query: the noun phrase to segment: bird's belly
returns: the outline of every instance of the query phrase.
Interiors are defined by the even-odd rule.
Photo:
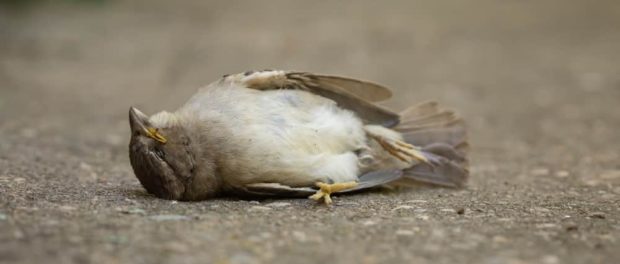
[[[236,172],[243,174],[240,178],[248,183],[263,182],[276,182],[292,185],[307,185],[319,181],[342,182],[356,180],[359,173],[358,160],[355,151],[365,146],[366,140],[362,122],[353,112],[339,108],[333,101],[303,91],[285,90],[254,93],[253,100],[238,106],[238,110],[230,113],[238,119],[237,127],[230,128],[234,136],[247,142],[246,148],[238,149],[238,158],[248,163],[253,170]]]
[[[253,125],[256,130],[255,134],[261,136],[271,144],[276,144],[293,151],[305,154],[337,154],[352,151],[361,146],[365,138],[361,121],[354,113],[337,107],[333,102],[305,92],[297,91],[276,91],[265,93],[264,97],[257,103],[264,114],[259,117]]]

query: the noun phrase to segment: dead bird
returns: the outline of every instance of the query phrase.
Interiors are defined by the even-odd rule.
[[[175,112],[162,111],[149,117],[132,106],[129,111],[131,134],[129,154],[134,173],[147,191],[160,198],[179,200],[201,200],[226,195],[277,197],[306,197],[331,203],[331,194],[357,191],[383,185],[399,185],[415,182],[422,182],[451,187],[460,187],[465,184],[468,176],[466,131],[462,119],[453,112],[440,108],[436,102],[421,103],[396,113],[374,103],[391,97],[391,90],[377,84],[348,78],[300,72],[267,70],[228,75],[201,89]]]

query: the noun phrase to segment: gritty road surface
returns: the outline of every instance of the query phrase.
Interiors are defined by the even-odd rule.
[[[145,1],[57,1],[53,4],[0,7],[0,263],[551,263],[618,263],[620,256],[620,7],[617,1],[405,1],[383,4],[378,1],[337,2],[291,1],[269,2]],[[395,109],[432,98],[460,111],[468,122],[472,147],[470,184],[462,191],[421,186],[404,190],[384,190],[335,198],[335,205],[329,208],[304,199],[247,201],[232,198],[198,202],[174,202],[157,199],[145,193],[133,175],[127,153],[129,134],[127,111],[132,104],[149,113],[175,109],[200,87],[227,73],[263,68],[292,69],[349,76],[376,81],[393,88],[398,96],[383,104]]]

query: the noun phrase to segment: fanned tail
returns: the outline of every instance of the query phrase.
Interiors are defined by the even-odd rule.
[[[394,129],[401,133],[406,142],[422,148],[422,152],[433,165],[419,164],[404,170],[404,178],[396,184],[406,184],[409,180],[451,187],[462,187],[466,182],[469,176],[468,163],[468,145],[465,126],[463,120],[452,111],[440,108],[436,102],[427,102],[409,108],[401,112],[401,123]]]

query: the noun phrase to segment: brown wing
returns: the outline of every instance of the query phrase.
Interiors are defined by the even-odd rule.
[[[235,82],[240,82],[247,87],[253,89],[262,90],[295,89],[307,91],[330,99],[334,101],[341,107],[353,111],[368,124],[378,124],[388,127],[393,127],[399,123],[399,116],[398,114],[374,104],[372,102],[384,100],[391,96],[390,90],[379,85],[363,81],[341,77],[318,75],[302,72],[268,71],[259,71],[257,72],[248,72],[228,76],[223,80],[229,80]]]
[[[377,102],[386,100],[392,97],[392,92],[387,88],[377,84],[371,82],[336,76],[319,75],[315,75],[318,80],[322,83],[327,86],[336,87],[351,94],[353,94],[364,100],[371,102]]]

